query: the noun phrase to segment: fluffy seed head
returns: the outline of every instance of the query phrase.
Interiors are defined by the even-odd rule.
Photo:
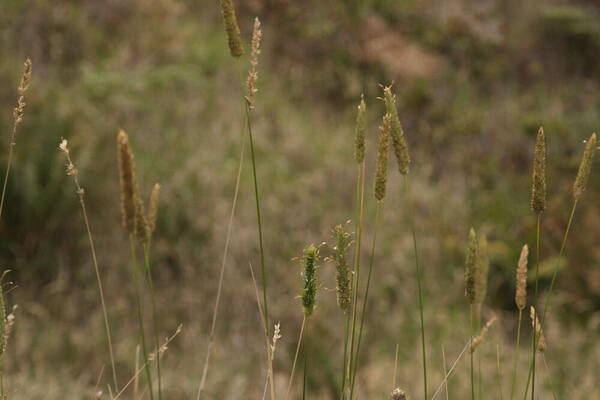
[[[402,175],[406,175],[409,171],[410,157],[408,151],[408,147],[403,129],[397,113],[396,102],[396,97],[391,90],[391,86],[383,87],[384,93],[384,98],[383,98],[386,108],[386,113],[390,115],[390,122],[391,128],[390,133],[392,138],[392,142],[399,170]]]
[[[474,304],[476,298],[475,279],[477,272],[479,253],[479,245],[476,232],[472,227],[469,233],[466,261],[465,264],[465,294],[470,304]]]
[[[496,320],[496,316],[493,316],[485,325],[482,329],[480,333],[472,339],[470,346],[470,352],[473,353],[480,344],[483,343],[488,331],[489,331],[490,327],[494,324]]]
[[[239,58],[244,52],[240,31],[237,20],[234,6],[232,0],[221,0],[221,9],[226,32],[231,55],[236,58]]]
[[[359,105],[356,118],[355,137],[355,159],[357,163],[361,163],[364,161],[365,149],[366,117],[366,104],[364,100],[364,96],[361,95],[361,101]]]
[[[154,232],[156,226],[156,222],[159,202],[159,196],[161,187],[160,184],[156,183],[153,188],[151,194],[147,218],[148,223],[148,227],[150,235]]]
[[[515,299],[518,310],[523,310],[525,308],[527,301],[527,291],[528,257],[529,252],[527,243],[522,248],[519,259],[516,272],[516,288]]]
[[[117,136],[117,151],[119,171],[121,195],[121,205],[122,221],[123,227],[131,234],[135,234],[136,228],[135,181],[134,162],[132,150],[129,144],[128,135],[121,129]]]
[[[574,184],[573,188],[573,192],[575,200],[578,200],[582,194],[585,190],[589,177],[591,169],[593,157],[597,147],[597,138],[596,133],[593,133],[587,141],[586,145],[578,171]]]
[[[533,211],[539,214],[543,212],[546,208],[546,180],[545,171],[546,157],[545,136],[543,127],[540,126],[536,139],[534,154],[532,181],[532,186],[531,207]]]
[[[318,284],[317,275],[319,256],[319,249],[312,244],[304,250],[302,259],[303,267],[303,286],[301,298],[305,316],[309,317],[313,312],[315,306]]]
[[[385,196],[386,191],[387,173],[388,151],[388,147],[391,125],[391,116],[387,113],[383,118],[383,124],[380,126],[380,130],[378,142],[378,151],[376,163],[375,193],[375,197],[378,201],[382,201]]]
[[[142,243],[147,243],[150,237],[150,230],[147,217],[146,216],[144,203],[140,195],[138,187],[136,182],[134,195],[135,205],[135,224],[136,228],[135,233],[138,240]]]
[[[247,91],[246,100],[250,109],[254,109],[254,95],[258,90],[256,86],[258,79],[258,73],[257,68],[261,51],[260,47],[262,39],[262,33],[260,20],[255,17],[252,37],[251,48],[250,63],[251,67],[246,81],[247,87]]]
[[[350,271],[347,260],[347,253],[351,243],[351,235],[349,232],[345,231],[342,225],[337,225],[333,231],[333,236],[335,240],[333,260],[334,260],[336,269],[336,288],[338,304],[343,311],[347,310],[350,304],[351,298]]]
[[[407,400],[407,396],[405,392],[399,388],[395,388],[391,393],[390,395],[390,399],[393,400]]]
[[[18,89],[19,95],[17,105],[14,109],[13,113],[14,121],[14,128],[16,129],[19,124],[23,121],[24,112],[26,105],[24,98],[24,94],[28,88],[31,77],[32,69],[32,64],[30,59],[27,59],[24,63],[23,71]]]
[[[545,351],[547,346],[545,337],[543,331],[542,327],[538,318],[536,309],[532,305],[530,308],[530,316],[533,329],[534,327],[536,339],[538,343],[537,347],[538,351],[543,352]]]
[[[478,304],[482,304],[487,294],[487,284],[489,267],[490,261],[489,262],[488,243],[487,238],[485,234],[482,234],[479,240],[479,248],[477,264],[475,272],[475,302]]]

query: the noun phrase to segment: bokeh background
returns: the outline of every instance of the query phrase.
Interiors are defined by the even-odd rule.
[[[451,362],[467,340],[468,315],[463,295],[463,263],[467,232],[471,224],[489,236],[491,268],[484,315],[500,317],[483,349],[485,392],[495,393],[496,349],[499,345],[506,396],[515,335],[514,270],[522,244],[533,244],[535,219],[529,209],[530,173],[534,135],[542,124],[547,134],[549,207],[543,219],[541,288],[547,288],[553,265],[559,262],[561,273],[548,324],[548,368],[541,368],[540,399],[549,399],[551,386],[560,398],[589,399],[596,397],[600,352],[600,171],[597,164],[576,216],[564,261],[556,259],[572,201],[571,189],[585,138],[600,127],[600,8],[596,1],[404,0],[248,0],[235,2],[243,35],[248,42],[254,16],[261,17],[264,32],[254,124],[263,208],[271,319],[281,322],[283,336],[276,354],[275,373],[279,392],[284,392],[301,320],[299,264],[293,260],[310,243],[329,242],[331,227],[353,218],[356,168],[353,158],[354,111],[362,92],[368,104],[367,211],[364,255],[373,231],[372,176],[377,127],[383,112],[379,85],[393,82],[413,161],[411,175],[425,279],[431,385],[437,386],[443,374],[442,348]],[[134,148],[142,190],[147,194],[156,181],[163,186],[154,253],[161,336],[171,335],[181,322],[184,331],[171,343],[164,357],[166,399],[194,399],[202,368],[234,183],[242,122],[238,70],[227,49],[217,0],[96,1],[92,0],[1,0],[0,23],[0,126],[7,145],[23,59],[33,59],[33,77],[26,99],[28,105],[19,135],[0,233],[0,263],[16,286],[7,295],[7,305],[18,304],[16,322],[5,359],[5,380],[12,399],[91,399],[102,367],[108,362],[102,319],[84,225],[72,182],[64,174],[64,159],[56,148],[62,136],[68,139],[84,187],[107,294],[121,380],[132,375],[137,337],[127,238],[120,224],[115,138],[118,127],[128,131]],[[399,346],[398,383],[417,399],[421,396],[418,315],[406,210],[401,204],[400,175],[392,168],[385,202],[359,381],[361,398],[384,398],[391,389],[395,345]],[[261,398],[264,375],[264,344],[248,263],[259,266],[251,172],[246,163],[208,383],[207,399]],[[333,265],[322,263],[320,301],[306,338],[311,354],[308,382],[311,399],[335,399],[340,380],[342,317],[335,305]],[[450,385],[451,397],[464,398],[468,384],[466,362]],[[5,166],[6,146],[0,155]]]

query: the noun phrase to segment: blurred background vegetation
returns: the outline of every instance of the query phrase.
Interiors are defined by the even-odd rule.
[[[528,207],[533,137],[541,124],[547,134],[549,208],[543,219],[542,288],[547,288],[571,205],[571,189],[585,138],[600,127],[600,8],[596,1],[404,0],[249,0],[236,2],[243,35],[248,39],[255,14],[262,19],[264,34],[255,125],[259,176],[263,201],[271,318],[282,322],[283,337],[275,362],[276,382],[284,388],[301,319],[299,266],[293,259],[306,244],[329,240],[331,227],[354,217],[355,166],[352,158],[355,106],[364,92],[369,111],[369,175],[372,168],[377,124],[382,114],[379,83],[393,83],[412,154],[417,223],[424,259],[432,382],[442,380],[441,346],[453,360],[468,336],[461,273],[468,228],[473,225],[489,236],[492,264],[485,315],[499,315],[492,342],[482,350],[495,362],[495,342],[503,345],[502,360],[509,371],[514,334],[514,272],[520,246],[533,243],[535,219]],[[136,340],[126,235],[120,225],[115,139],[118,127],[129,131],[144,193],[157,181],[164,185],[154,250],[161,336],[169,335],[183,322],[183,332],[171,345],[164,359],[167,399],[189,399],[195,394],[204,356],[234,180],[242,119],[238,73],[227,49],[217,0],[96,1],[92,0],[2,0],[0,20],[0,123],[7,144],[23,59],[33,59],[33,79],[26,97],[28,105],[17,146],[0,233],[0,261],[18,287],[8,294],[8,303],[19,305],[6,363],[7,384],[16,399],[89,399],[106,358],[105,339],[87,240],[72,182],[64,175],[64,160],[56,149],[61,136],[69,140],[85,191],[107,291],[119,368],[125,378],[133,372]],[[600,182],[597,165],[576,217],[548,326],[550,374],[560,398],[590,399],[597,390],[600,349]],[[418,332],[411,243],[399,195],[400,180],[394,169],[386,202],[360,381],[363,398],[382,398],[390,391],[396,342],[400,352],[399,384],[419,398]],[[251,174],[246,167],[226,278],[217,342],[207,388],[212,399],[261,398],[264,354],[260,323],[247,263],[258,265]],[[334,398],[339,379],[342,316],[336,310],[332,266],[324,264],[319,306],[306,341],[314,352],[309,383],[312,398]],[[468,383],[462,371],[450,387],[459,398]],[[373,201],[369,195],[366,244],[372,232]],[[547,375],[541,389],[543,398],[549,397]],[[484,373],[491,386],[495,368]],[[0,153],[5,166],[7,151]]]

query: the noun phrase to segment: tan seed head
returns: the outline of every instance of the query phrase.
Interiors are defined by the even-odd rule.
[[[547,345],[543,330],[537,315],[537,312],[534,306],[530,306],[530,316],[532,323],[532,327],[534,327],[536,339],[538,343],[537,347],[538,351],[543,352],[546,350]]]
[[[365,151],[365,144],[366,122],[366,104],[364,100],[364,96],[361,95],[361,100],[358,109],[356,118],[355,137],[355,158],[356,162],[360,164],[364,161]]]
[[[148,227],[150,236],[155,230],[156,226],[157,212],[158,214],[159,196],[161,187],[160,184],[156,183],[153,188],[150,199],[147,218],[148,222]]]
[[[522,248],[519,259],[516,272],[516,288],[515,299],[518,310],[522,310],[526,307],[527,299],[527,286],[528,264],[528,256],[529,252],[527,243]]]
[[[543,128],[540,126],[536,139],[534,158],[532,181],[532,191],[531,204],[532,210],[538,214],[542,213],[546,208],[546,177],[545,171],[546,157],[545,136]]]
[[[117,151],[119,171],[121,195],[121,203],[122,223],[124,228],[131,234],[135,234],[136,228],[136,207],[135,203],[134,162],[133,155],[129,143],[128,135],[123,130],[119,130],[117,137]]]
[[[575,200],[579,199],[586,188],[590,173],[594,154],[597,148],[597,138],[596,133],[593,133],[587,141],[586,145],[573,187],[573,192]]]

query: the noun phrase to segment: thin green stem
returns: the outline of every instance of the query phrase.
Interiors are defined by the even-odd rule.
[[[260,200],[260,194],[257,174],[255,150],[252,127],[251,115],[251,111],[248,103],[242,95],[245,106],[246,121],[250,146],[250,151],[252,167],[254,189],[257,220],[259,245],[261,266],[261,280],[263,292],[263,300],[265,321],[267,333],[270,332],[268,307],[267,296],[267,279],[265,267],[265,263],[262,222]],[[240,63],[237,62],[241,88],[243,88],[243,80]]]
[[[162,386],[161,369],[160,352],[161,346],[158,332],[156,308],[156,299],[151,269],[150,250],[150,240],[148,243],[143,245],[144,258],[145,264],[145,270],[150,292],[152,312],[153,331],[155,342],[157,379],[158,387],[158,399],[162,400]]]
[[[360,349],[366,315],[370,285],[375,256],[376,243],[377,237],[377,232],[382,205],[382,201],[378,201],[376,205],[375,216],[374,231],[370,258],[366,284],[365,293],[363,300],[361,316],[360,325],[356,349],[355,358],[353,365],[353,370],[351,371],[350,392],[350,400],[353,399],[355,384],[355,380],[358,367],[358,362],[360,353]]]
[[[303,318],[298,341],[296,349],[293,363],[291,373],[289,379],[286,397],[284,398],[287,400],[289,399],[293,382],[299,352],[304,334],[305,328],[308,318],[304,314]]]
[[[541,232],[540,228],[541,222],[541,213],[537,213],[536,232],[536,250],[535,273],[535,279],[534,300],[537,306],[538,301],[539,272]],[[536,318],[533,319],[533,329],[532,352],[532,359],[531,363],[532,367],[532,391],[531,400],[535,400],[535,389],[537,345],[537,329],[538,331],[537,322],[537,310],[536,313]]]
[[[241,131],[241,142],[234,193],[228,223],[224,249],[223,253],[216,298],[214,306],[206,354],[202,375],[197,394],[197,400],[200,400],[202,394],[205,386],[209,367],[211,352],[214,340],[216,325],[224,278],[224,274],[226,265],[235,213],[239,194],[240,184],[244,161],[244,157],[246,144],[245,131],[245,123]],[[268,332],[265,333],[268,338]]]
[[[352,321],[352,327],[351,331],[346,333],[346,338],[350,343],[350,353],[348,358],[347,353],[347,343],[345,346],[345,350],[344,370],[341,393],[341,400],[345,395],[346,384],[349,377],[350,371],[352,366],[354,350],[354,343],[357,315],[356,311],[358,299],[358,293],[360,273],[360,260],[362,241],[362,233],[364,210],[365,162],[358,164],[356,191],[356,219],[355,223],[356,237],[356,241],[354,259],[354,273],[351,277],[351,286],[353,289],[353,300],[351,313],[348,313],[347,318],[348,325],[350,325],[350,318]]]
[[[139,288],[140,278],[137,263],[135,244],[135,239],[132,233],[129,236],[130,242],[131,260],[133,272],[135,291],[136,305],[138,322],[139,332],[142,348],[142,354],[144,358],[144,362],[146,373],[148,387],[151,400],[153,399],[153,392],[152,377],[148,363],[149,361],[144,328],[142,303],[140,286]]]
[[[443,369],[444,377],[446,377],[448,373],[447,370],[446,358],[445,353],[444,347],[442,345],[442,353]],[[445,386],[445,390],[446,400],[449,400],[449,396],[448,383],[446,379]]]
[[[516,381],[518,366],[518,361],[520,349],[520,340],[521,334],[522,316],[524,310],[520,309],[518,319],[517,335],[516,342],[516,349],[514,363],[513,373],[511,387],[511,393],[510,400],[513,400],[514,396],[514,393],[516,385]]]
[[[342,379],[341,386],[340,395],[340,399],[343,399],[343,395],[346,382],[346,368],[348,357],[348,340],[350,321],[351,313],[348,309],[344,316],[345,317],[344,328],[344,343],[343,350],[344,348],[343,359]]]
[[[15,140],[16,136],[17,129],[18,123],[14,123],[9,143],[9,149],[6,169],[3,183],[3,187],[1,196],[0,201],[0,220],[2,215],[5,198],[5,196],[7,189],[7,184],[9,177],[12,164],[13,150],[16,144]]]
[[[421,335],[421,340],[423,367],[424,400],[427,400],[428,396],[426,348],[425,339],[424,310],[422,284],[422,274],[419,260],[419,256],[414,218],[414,206],[412,201],[408,176],[404,174],[405,199],[409,213],[408,217],[412,233],[414,255],[415,257],[415,270],[418,289]]]

